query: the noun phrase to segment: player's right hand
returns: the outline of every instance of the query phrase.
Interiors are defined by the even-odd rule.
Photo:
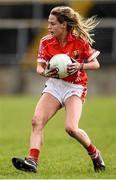
[[[59,78],[58,72],[57,68],[53,68],[51,69],[45,69],[43,73],[41,74],[46,77]]]

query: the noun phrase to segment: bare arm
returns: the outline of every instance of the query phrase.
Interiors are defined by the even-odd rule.
[[[47,67],[46,63],[42,62],[38,62],[37,65],[37,70],[36,70],[38,74],[39,74],[45,77],[49,77],[58,78],[58,76],[56,68],[52,69],[48,69],[48,65]]]
[[[46,64],[42,62],[38,62],[37,65],[37,66],[36,70],[38,74],[43,75],[45,70],[47,67],[47,65]]]
[[[89,62],[89,61],[86,63],[80,63],[76,62],[70,65],[68,65],[68,69],[69,75],[73,74],[80,70],[84,69],[85,70],[94,70],[100,68],[100,65],[97,59],[95,57],[93,60]]]
[[[100,67],[100,65],[97,59],[95,57],[92,61],[85,63],[84,62],[83,69],[88,70],[86,69],[93,70],[101,68]]]

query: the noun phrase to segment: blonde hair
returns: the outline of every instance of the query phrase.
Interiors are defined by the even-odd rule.
[[[54,8],[53,8],[50,13],[50,14],[55,15],[60,23],[63,23],[65,20],[67,23],[67,30],[70,31],[77,36],[79,36],[83,38],[84,39],[89,40],[89,41],[91,45],[94,41],[91,36],[95,34],[90,34],[90,33],[96,26],[99,22],[97,21],[96,16],[92,16],[91,18],[86,19],[80,15],[77,11],[75,11],[71,8],[67,6],[59,6]]]

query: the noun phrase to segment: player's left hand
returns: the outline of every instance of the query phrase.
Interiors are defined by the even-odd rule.
[[[71,64],[70,63],[67,67],[67,70],[69,75],[75,74],[76,72],[80,70],[81,64],[81,63],[76,62]]]

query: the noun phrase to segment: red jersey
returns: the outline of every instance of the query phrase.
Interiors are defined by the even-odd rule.
[[[54,55],[62,53],[62,54],[66,54],[70,57],[74,59],[78,62],[80,63],[84,62],[85,58],[87,61],[91,61],[94,58],[98,56],[100,52],[96,50],[91,47],[88,41],[84,41],[81,37],[76,37],[76,36],[71,34],[71,32],[70,31],[67,37],[67,42],[65,46],[63,47],[62,48],[56,38],[51,35],[50,34],[46,36],[41,39],[39,49],[37,62],[43,62],[48,63],[50,60]],[[85,71],[84,70],[80,70],[74,74],[64,78],[61,78],[64,80],[75,84],[79,84],[85,86],[86,86],[87,82],[87,76]]]

